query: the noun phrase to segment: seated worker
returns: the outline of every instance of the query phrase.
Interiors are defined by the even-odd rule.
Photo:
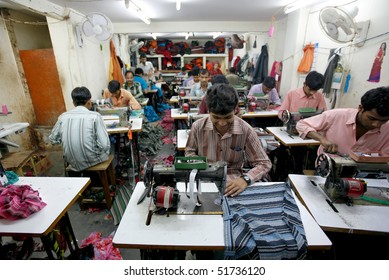
[[[141,53],[139,58],[140,62],[137,66],[137,68],[141,68],[146,76],[147,76],[146,81],[152,80],[150,81],[154,82],[156,81],[154,75],[154,66],[151,61],[147,61],[147,57],[145,53]]]
[[[85,87],[75,87],[71,93],[71,95],[75,108],[60,115],[57,122],[49,135],[49,139],[52,144],[62,144],[64,152],[64,159],[70,166],[73,171],[81,171],[102,162],[107,161],[110,150],[110,140],[102,117],[98,112],[90,111],[92,107],[91,94],[89,90]]]
[[[229,84],[228,80],[226,78],[223,74],[219,75],[216,75],[212,77],[212,85],[223,83],[221,84]],[[205,95],[200,102],[198,114],[207,114],[209,113],[208,108],[206,104],[206,100]],[[238,105],[235,110],[235,114],[239,116],[240,110]]]
[[[300,120],[296,127],[301,137],[314,139],[321,142],[318,151],[318,155],[324,152],[331,153],[337,153],[349,155],[350,151],[373,152],[383,152],[389,155],[389,87],[379,87],[368,91],[361,97],[361,102],[357,109],[347,108],[341,108],[326,111],[319,115]]]
[[[266,76],[268,77],[265,77],[262,83],[260,84],[253,85],[250,89],[249,94],[248,92],[247,98],[252,99],[257,95],[255,94],[268,94],[269,104],[268,109],[273,109],[281,105],[281,100],[277,91],[275,87],[276,85],[276,79],[270,76]]]
[[[131,71],[129,70],[125,72],[125,82],[123,85],[123,89],[124,89],[130,92],[136,99],[144,97],[141,85],[139,82],[135,82],[134,79],[134,73]]]
[[[314,108],[317,110],[326,110],[327,108],[325,100],[323,94],[318,90],[323,88],[324,82],[324,77],[322,74],[315,71],[311,71],[306,77],[303,87],[291,90],[287,93],[280,107],[277,108],[279,111],[278,117],[282,120],[282,111],[287,110],[290,112],[298,112],[300,108]]]
[[[209,81],[210,81],[210,74],[208,70],[206,69],[201,69],[199,75],[199,83],[194,84],[191,89],[190,94],[190,96],[197,97],[203,97],[207,91],[212,85]]]
[[[200,67],[199,69],[196,65],[192,70],[188,72],[188,78],[185,79],[182,84],[183,87],[191,87],[195,84],[199,82],[199,77]]]
[[[116,80],[111,80],[108,85],[108,88],[104,90],[103,95],[104,99],[110,99],[111,104],[115,107],[126,107],[131,106],[131,108],[135,110],[139,110],[141,109],[141,105],[139,103],[129,91],[120,88],[120,83]]]
[[[206,95],[206,102],[209,109],[210,115],[194,122],[190,131],[185,151],[185,156],[205,156],[210,164],[219,161],[227,161],[228,175],[226,186],[225,195],[230,196],[236,196],[246,189],[250,184],[266,177],[271,168],[272,164],[263,148],[259,139],[254,129],[246,122],[239,117],[235,116],[234,112],[238,104],[238,95],[235,89],[231,85],[225,84],[216,84],[209,89]],[[251,168],[247,174],[243,174],[243,167],[246,159]]]
[[[147,78],[148,77],[144,75],[144,70],[143,72],[142,68],[136,68],[135,71],[134,81],[139,82],[141,85],[142,90],[144,95],[147,96],[147,93],[148,95],[150,89],[153,90],[157,90],[157,93],[159,102],[162,101],[163,97],[163,93],[161,88],[156,86],[151,80],[146,80]]]

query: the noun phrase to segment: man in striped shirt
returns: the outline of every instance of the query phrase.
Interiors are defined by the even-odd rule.
[[[102,162],[107,160],[110,152],[110,140],[102,117],[98,112],[90,111],[92,104],[90,91],[85,87],[76,87],[71,94],[75,108],[60,115],[49,137],[52,144],[62,144],[63,146],[65,160],[70,166],[73,171],[81,171]]]
[[[228,173],[225,195],[230,196],[236,196],[244,190],[252,183],[266,177],[271,168],[272,164],[262,146],[260,141],[253,128],[246,122],[233,114],[238,104],[238,95],[233,86],[226,84],[216,84],[209,89],[206,95],[206,101],[209,111],[209,116],[203,118],[193,123],[188,139],[185,152],[185,156],[205,156],[210,164],[219,161],[224,161],[227,163]],[[246,174],[243,174],[243,168],[245,161],[251,168]]]

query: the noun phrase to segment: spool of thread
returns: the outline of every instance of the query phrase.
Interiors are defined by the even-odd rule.
[[[8,114],[8,110],[7,105],[3,104],[5,105],[2,105],[2,114],[7,115]]]

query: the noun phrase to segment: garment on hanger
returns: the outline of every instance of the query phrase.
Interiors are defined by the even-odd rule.
[[[298,67],[298,70],[296,70],[300,73],[306,74],[306,73],[310,72],[314,57],[314,51],[315,45],[313,44],[307,44],[304,48],[303,50],[304,52],[302,59]]]
[[[323,89],[323,93],[329,94],[331,90],[332,80],[333,82],[333,76],[335,69],[336,69],[340,59],[340,55],[337,53],[338,49],[331,49],[326,70],[324,74],[325,81],[324,82]]]
[[[263,80],[268,74],[268,48],[266,43],[265,45],[263,45],[261,49],[261,53],[256,63],[256,65],[253,74],[253,79],[252,83],[255,84],[260,84]]]

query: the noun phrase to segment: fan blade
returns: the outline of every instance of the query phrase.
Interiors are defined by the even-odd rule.
[[[135,45],[136,46],[131,47],[131,52],[134,52],[138,50],[142,47],[143,47],[144,43],[143,41],[140,42]]]
[[[109,24],[109,23],[106,17],[100,14],[93,14],[92,19],[93,25],[100,25],[105,26]]]
[[[109,30],[102,30],[104,31],[100,34],[98,34],[95,36],[98,40],[102,41],[105,41],[110,39],[112,34],[111,33]]]
[[[91,36],[95,34],[94,32],[92,23],[88,20],[86,20],[82,25],[82,30],[85,35],[89,37],[90,36]]]
[[[345,19],[343,18],[342,18],[338,20],[336,24],[338,26],[348,35],[351,35],[353,32],[350,27],[350,24],[347,24]]]
[[[337,10],[331,9],[325,9],[321,12],[320,16],[323,22],[328,23],[336,23],[339,17],[339,14],[335,11]]]
[[[338,33],[339,35],[338,29],[336,25],[332,23],[327,23],[326,26],[327,33],[331,38],[336,39],[338,38]]]

